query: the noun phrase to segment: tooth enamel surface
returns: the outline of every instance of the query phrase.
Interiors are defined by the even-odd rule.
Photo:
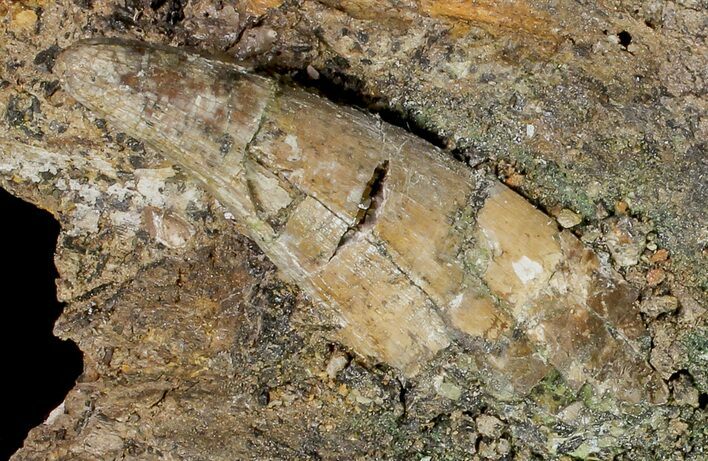
[[[556,222],[495,179],[479,176],[421,139],[353,108],[342,107],[296,88],[280,88],[268,79],[244,73],[234,65],[188,55],[180,51],[124,42],[96,41],[76,45],[63,53],[56,66],[69,93],[118,127],[152,146],[184,169],[227,207],[242,231],[254,240],[288,279],[297,283],[324,308],[334,310],[341,322],[337,338],[362,355],[388,363],[410,377],[420,372],[434,356],[454,342],[469,350],[484,381],[498,391],[521,397],[555,368],[575,390],[587,383],[633,402],[646,393],[657,404],[666,400],[666,387],[634,347],[647,333],[633,303],[638,297],[625,281],[569,232],[559,230]]]

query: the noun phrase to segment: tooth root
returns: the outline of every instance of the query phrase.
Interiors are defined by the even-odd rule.
[[[555,367],[573,389],[588,383],[628,401],[638,401],[648,388],[653,402],[666,401],[666,387],[637,351],[646,332],[633,305],[636,295],[625,282],[568,232],[559,233],[557,225],[525,200],[495,180],[476,177],[424,141],[358,110],[339,106],[295,88],[279,88],[270,80],[242,72],[236,66],[165,48],[105,40],[81,43],[63,52],[55,66],[66,88],[75,98],[135,137],[143,140],[180,165],[228,207],[248,234],[289,279],[299,284],[315,300],[335,311],[343,321],[338,337],[360,353],[395,366],[410,377],[421,371],[434,356],[454,342],[469,350],[491,391],[517,397],[526,393]]]
[[[499,183],[490,188],[490,194],[478,215],[478,235],[480,244],[488,249],[482,279],[494,294],[506,302],[513,317],[524,326],[531,341],[548,362],[561,372],[570,386],[578,391],[584,383],[591,383],[602,389],[608,388],[624,400],[637,401],[644,392],[659,404],[668,398],[665,384],[633,347],[634,342],[648,335],[634,305],[638,295],[629,289],[619,274],[601,265],[599,258],[568,231],[559,232],[556,224],[517,194]],[[606,322],[617,332],[617,339],[610,334]],[[601,304],[602,299],[611,303]]]

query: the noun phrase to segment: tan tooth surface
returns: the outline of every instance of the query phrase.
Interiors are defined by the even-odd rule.
[[[666,401],[666,387],[641,356],[638,344],[646,334],[634,304],[636,295],[623,279],[569,233],[514,192],[494,180],[480,177],[423,141],[366,113],[340,106],[295,88],[280,88],[267,79],[242,73],[236,66],[163,48],[106,41],[79,44],[62,53],[56,65],[66,89],[78,100],[136,138],[146,141],[197,179],[234,214],[243,231],[254,240],[287,277],[298,284],[315,300],[336,311],[342,323],[338,338],[359,353],[390,364],[410,377],[421,371],[434,356],[455,341],[468,349],[489,385],[522,396],[555,367],[576,390],[586,382],[628,401],[638,401],[648,388],[653,402]]]

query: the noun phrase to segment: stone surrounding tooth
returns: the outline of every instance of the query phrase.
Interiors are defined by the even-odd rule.
[[[647,226],[627,216],[609,218],[604,224],[605,229],[605,241],[610,252],[617,265],[625,267],[635,265],[639,262],[640,257],[646,246],[646,237],[649,231]]]
[[[124,42],[94,41],[73,46],[61,55],[56,65],[65,87],[76,99],[182,166],[228,208],[244,233],[250,236],[287,277],[340,317],[339,339],[363,355],[386,362],[410,377],[421,371],[434,356],[454,342],[472,352],[482,377],[496,393],[509,396],[524,395],[555,367],[575,390],[588,383],[634,403],[647,395],[654,403],[666,401],[666,387],[639,353],[647,334],[633,304],[637,295],[622,278],[568,232],[558,232],[555,222],[496,180],[480,177],[443,155],[436,148],[402,130],[352,108],[341,107],[298,89],[278,87],[268,79],[243,73],[238,67],[169,49]]]
[[[578,214],[568,209],[562,209],[556,218],[559,224],[564,228],[571,228],[576,226],[581,223],[582,217]]]
[[[672,312],[678,309],[678,301],[676,297],[672,296],[658,296],[656,297],[651,297],[643,301],[640,305],[640,311],[652,318],[655,318],[662,314]]]
[[[485,414],[481,414],[476,420],[477,430],[481,435],[493,439],[498,438],[501,434],[501,430],[503,425],[501,421],[494,416]]]
[[[331,379],[335,379],[338,373],[342,371],[346,367],[349,362],[349,358],[344,353],[340,352],[335,352],[331,357],[328,363],[326,368],[326,372],[327,376]]]
[[[170,248],[179,248],[185,246],[189,239],[194,233],[194,231],[189,223],[173,213],[159,210],[153,207],[146,207],[143,211],[143,215],[147,230],[149,235],[160,243]]]

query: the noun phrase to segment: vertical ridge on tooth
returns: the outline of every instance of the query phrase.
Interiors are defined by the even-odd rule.
[[[278,87],[270,80],[242,72],[237,66],[163,47],[104,40],[81,43],[64,51],[55,66],[66,90],[86,106],[180,165],[228,207],[246,232],[289,279],[299,284],[311,297],[336,312],[342,323],[338,338],[360,353],[388,363],[411,377],[454,342],[474,356],[481,376],[496,395],[523,396],[555,367],[574,390],[588,383],[621,399],[638,402],[647,391],[656,404],[666,401],[667,388],[642,357],[640,344],[648,335],[633,304],[637,296],[623,279],[567,231],[559,232],[557,225],[521,197],[493,179],[479,178],[426,142],[355,109],[339,106],[299,89]]]

